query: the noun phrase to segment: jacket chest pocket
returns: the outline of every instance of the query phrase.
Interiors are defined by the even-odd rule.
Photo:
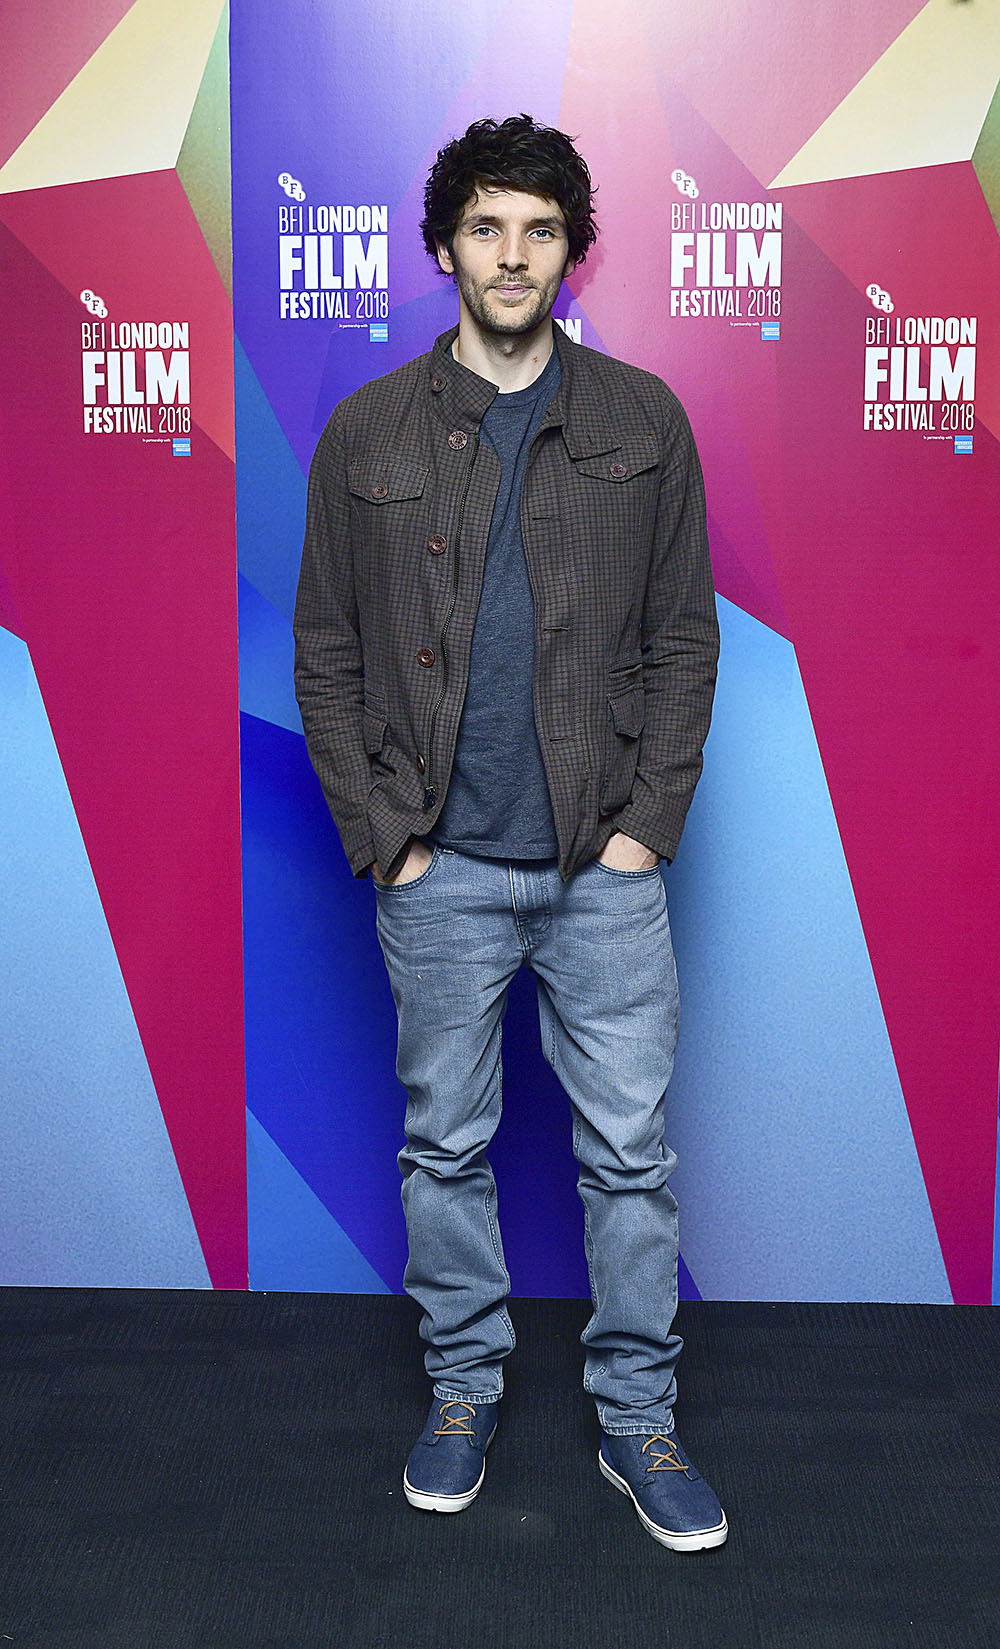
[[[368,560],[374,569],[387,563],[396,567],[400,558],[411,555],[424,536],[424,494],[428,473],[428,466],[393,457],[377,456],[355,459],[348,467],[348,485],[363,561]]]
[[[654,440],[638,438],[606,453],[574,461],[570,515],[576,535],[585,539],[589,554],[596,558],[595,573],[602,584],[609,577],[620,580],[623,554],[628,562],[649,542],[656,516],[659,450]]]
[[[573,461],[576,474],[601,485],[588,488],[589,496],[613,509],[625,508],[649,491],[659,459],[658,445],[651,439],[638,438],[606,453]]]

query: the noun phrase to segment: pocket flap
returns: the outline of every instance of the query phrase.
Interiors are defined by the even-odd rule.
[[[608,700],[616,733],[620,736],[628,738],[638,738],[644,725],[645,713],[644,693],[640,687]]]
[[[659,448],[653,440],[633,439],[613,450],[600,456],[577,460],[575,466],[578,471],[586,476],[607,481],[611,484],[620,485],[626,483],[635,476],[656,466],[659,459]]]
[[[351,462],[348,473],[348,489],[356,496],[376,505],[420,497],[423,493],[429,467],[396,458],[365,457]]]

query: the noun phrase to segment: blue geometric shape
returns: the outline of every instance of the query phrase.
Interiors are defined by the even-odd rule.
[[[3,706],[3,775],[0,784],[0,908],[3,912],[3,943],[0,953],[0,1146],[4,1185],[0,1206],[0,1283],[24,1285],[208,1288],[209,1279],[27,648],[6,630],[0,630],[0,702]]]
[[[401,1146],[405,1096],[394,1075],[394,1010],[374,926],[374,895],[370,882],[352,877],[306,752],[303,736],[243,713],[241,737],[244,886],[244,954],[247,1100],[253,1115],[386,1285],[399,1288],[406,1257],[397,1156]],[[265,1225],[279,1215],[267,1202],[250,1215],[252,1224]],[[265,1248],[271,1240],[261,1228],[250,1239]]]
[[[719,599],[723,649],[713,725],[682,851],[666,876],[681,985],[681,1039],[668,1105],[667,1138],[681,1159],[673,1184],[681,1205],[685,1250],[707,1298],[950,1302],[948,1283],[794,651],[789,643],[729,602]]]
[[[680,1299],[687,1300],[699,1300],[703,1297],[694,1280],[685,1262],[683,1255],[678,1255],[678,1294]]]
[[[290,624],[292,618],[301,556],[305,509],[305,487],[303,474],[238,338],[234,340],[236,436],[239,459],[236,470],[237,540],[240,572]]]
[[[241,572],[238,577],[239,625],[239,701],[241,710],[284,727],[293,732],[301,733],[301,721],[294,693],[293,676],[294,638],[290,624]]]
[[[250,1289],[358,1293],[387,1293],[387,1287],[252,1114],[247,1112],[248,1201],[250,1221]]]

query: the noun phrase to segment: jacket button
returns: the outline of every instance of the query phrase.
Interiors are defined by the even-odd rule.
[[[416,766],[419,773],[424,774],[426,770],[426,761],[422,754],[418,753],[416,757]]]
[[[444,536],[438,534],[434,534],[428,539],[427,546],[428,551],[434,555],[439,555],[444,553],[447,548],[447,542]]]
[[[453,430],[448,437],[448,444],[454,451],[459,451],[465,448],[468,442],[468,436],[465,431],[457,430]]]
[[[385,498],[388,494],[389,489],[387,483],[383,480],[379,480],[374,483],[370,489],[372,497],[379,499]]]
[[[446,380],[440,376],[434,376],[431,380],[431,388],[434,393],[441,393],[446,387]]]
[[[425,647],[418,650],[417,655],[417,660],[420,665],[425,667],[429,667],[433,665],[435,661],[435,654],[432,649]]]
[[[629,468],[627,464],[620,462],[615,462],[610,465],[610,475],[616,479],[625,479],[629,474]]]

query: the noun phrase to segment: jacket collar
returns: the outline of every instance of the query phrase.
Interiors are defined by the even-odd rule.
[[[557,325],[553,331],[562,374],[560,384],[540,428],[561,426],[567,450],[574,460],[584,459],[617,450],[622,441],[609,422],[604,408],[599,376],[582,373],[578,365],[581,350]],[[439,337],[427,359],[427,383],[433,409],[450,428],[477,427],[498,392],[494,386],[453,359],[450,348],[458,333],[457,325]]]
[[[583,369],[584,353],[580,346],[567,337],[562,328],[554,326],[554,337],[562,371],[561,381],[543,425],[561,422],[564,441],[571,457],[575,460],[585,459],[616,450],[621,444],[620,437],[608,420],[600,373],[588,373]]]
[[[436,340],[427,362],[427,387],[432,407],[438,417],[452,429],[467,430],[470,426],[477,427],[498,392],[495,386],[456,361],[451,352],[451,345],[459,333],[456,325]]]

